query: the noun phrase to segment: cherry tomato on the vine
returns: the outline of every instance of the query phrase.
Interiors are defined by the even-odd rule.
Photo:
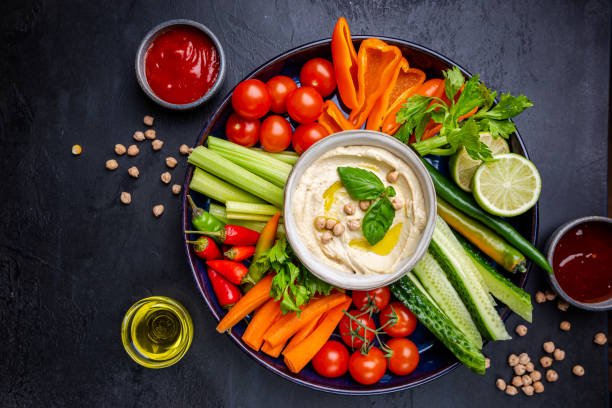
[[[248,119],[257,119],[263,117],[269,110],[272,102],[272,98],[269,89],[264,82],[256,79],[250,79],[244,81],[237,85],[233,92],[231,100],[234,109],[241,117]]]
[[[295,130],[293,134],[292,143],[295,151],[300,155],[314,143],[329,135],[328,131],[325,127],[318,123],[308,123],[310,124],[299,125]]]
[[[390,300],[390,291],[388,287],[383,287],[368,291],[361,291],[353,290],[352,293],[353,304],[360,310],[362,309],[370,303],[373,302],[377,309],[376,311],[379,312],[387,306]]]
[[[405,337],[411,334],[415,330],[417,323],[417,318],[402,302],[392,302],[380,312],[380,325],[387,334],[392,337]],[[385,326],[389,320],[392,313],[394,311],[398,319],[395,324]]]
[[[418,349],[414,343],[410,340],[405,338],[393,338],[386,342],[387,346],[393,351],[393,355],[389,358],[389,362],[388,366],[390,371],[398,375],[407,375],[415,370],[419,362],[419,354]]]
[[[313,358],[312,363],[316,372],[322,376],[329,378],[335,378],[344,375],[348,369],[349,353],[346,347],[338,341],[331,340],[326,342]]]
[[[302,86],[312,86],[322,97],[326,97],[332,93],[336,87],[336,80],[334,68],[331,62],[322,58],[315,58],[308,61],[302,68],[300,72],[300,82]]]
[[[270,110],[275,113],[286,113],[286,102],[287,96],[297,88],[297,85],[294,80],[289,77],[280,75],[271,78],[266,84],[270,91],[272,102]]]
[[[286,149],[291,144],[292,134],[291,126],[287,120],[279,115],[270,115],[264,119],[261,126],[260,139],[263,149],[269,152],[280,152]]]
[[[245,119],[236,113],[232,113],[226,123],[225,130],[227,138],[232,142],[243,146],[248,147],[255,145],[258,142],[260,134],[260,123],[259,119]]]
[[[298,88],[289,94],[286,101],[286,108],[290,117],[296,121],[302,124],[314,122],[321,115],[323,107],[323,100],[321,96],[314,88],[307,86]]]
[[[349,360],[349,371],[352,377],[359,383],[365,385],[370,385],[376,383],[382,378],[386,371],[387,363],[383,353],[377,347],[372,347],[369,351],[367,355],[363,356],[360,350],[354,351]]]
[[[368,313],[364,313],[358,310],[352,310],[347,312],[354,317],[359,323],[345,315],[341,320],[339,327],[340,334],[343,341],[346,345],[355,349],[360,348],[364,342],[361,338],[366,338],[365,339],[370,342],[374,339],[375,333],[371,330],[375,330],[376,328],[374,321],[369,317]],[[366,330],[365,327],[369,328],[370,330]],[[354,334],[357,333],[360,338]]]

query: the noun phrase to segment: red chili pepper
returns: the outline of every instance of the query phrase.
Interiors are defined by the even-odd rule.
[[[255,250],[255,246],[234,246],[224,252],[224,256],[230,260],[239,262],[249,258],[254,254]]]
[[[225,225],[220,231],[185,231],[185,233],[202,234],[218,239],[222,244],[237,245],[255,245],[259,238],[259,232],[241,226],[233,225]]]
[[[234,284],[239,285],[241,282],[243,277],[248,273],[248,269],[241,263],[229,260],[212,260],[207,262],[207,266],[213,269],[220,274],[229,281]]]
[[[215,294],[220,305],[223,307],[234,305],[235,303],[239,301],[242,296],[240,290],[225,279],[211,268],[207,268],[207,273],[212,285]]]
[[[208,260],[221,259],[222,257],[221,253],[217,245],[212,239],[208,237],[203,236],[194,241],[187,241],[187,243],[193,244],[193,248],[196,255],[208,261]]]

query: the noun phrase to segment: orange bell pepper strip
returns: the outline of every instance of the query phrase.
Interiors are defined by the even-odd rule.
[[[397,123],[396,116],[399,111],[409,97],[413,95],[418,95],[430,97],[441,97],[444,93],[444,80],[435,78],[437,79],[431,79],[425,82],[416,89],[412,95],[402,96],[395,101],[388,110],[388,112],[383,121],[382,128],[382,132],[391,135],[397,132],[401,125],[401,123]]]
[[[402,58],[401,51],[397,47],[389,45],[382,41],[376,38],[368,38],[362,42],[358,52],[358,106],[352,110],[348,120],[358,129],[363,125],[376,102],[385,90],[391,86],[391,82],[397,66]]]
[[[374,106],[368,117],[366,125],[366,129],[376,131],[380,130],[384,120],[390,111],[389,107],[394,105],[398,101],[404,101],[416,91],[420,85],[424,82],[426,77],[424,72],[418,69],[410,68],[407,60],[403,57],[399,63],[392,79],[391,84],[383,93]]]
[[[353,45],[350,32],[347,21],[344,17],[340,17],[337,22],[332,35],[331,47],[333,64],[339,93],[342,101],[348,108],[353,109],[358,106],[357,99],[358,74],[357,72],[357,54]]]
[[[339,108],[334,102],[333,100],[328,100],[324,102],[323,111],[318,119],[318,123],[325,127],[329,132],[331,134],[339,132],[346,130],[350,130],[355,129],[351,122],[347,119]]]

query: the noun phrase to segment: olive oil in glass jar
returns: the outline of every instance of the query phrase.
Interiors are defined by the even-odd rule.
[[[186,310],[181,304],[170,298],[159,296],[155,296],[140,300],[129,309],[123,320],[121,331],[122,341],[127,353],[134,361],[148,368],[161,368],[170,366],[182,358],[190,346],[193,336],[193,324],[190,316]]]

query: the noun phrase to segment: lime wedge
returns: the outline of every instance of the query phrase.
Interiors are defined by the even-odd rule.
[[[472,159],[463,147],[450,158],[449,165],[450,174],[453,179],[461,189],[467,192],[471,192],[472,176],[482,161]],[[492,152],[493,155],[506,153],[510,152],[508,144],[502,137],[494,138],[488,133],[480,133],[480,140],[487,145]]]
[[[488,212],[496,215],[508,217],[519,215],[527,211],[535,205],[539,197],[541,189],[541,179],[537,169],[533,163],[520,155],[509,153],[495,156],[496,161],[483,163],[475,172],[472,182],[473,195],[480,206]]]

